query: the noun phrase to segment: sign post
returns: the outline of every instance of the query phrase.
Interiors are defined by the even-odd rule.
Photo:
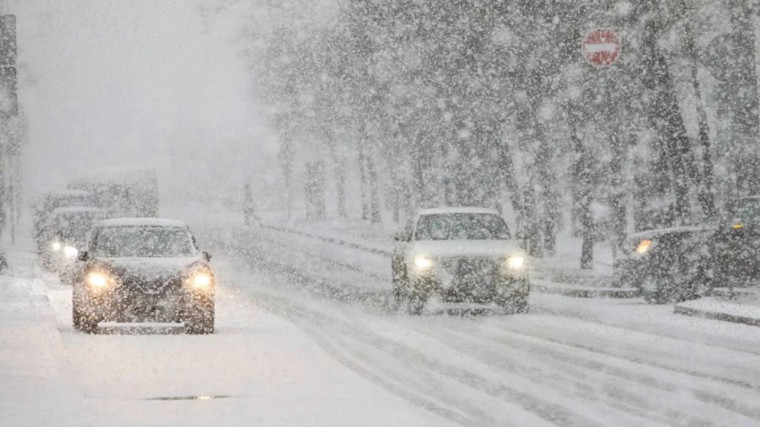
[[[609,69],[619,58],[621,51],[621,41],[615,32],[608,29],[598,28],[587,33],[582,42],[582,55],[589,64],[596,68],[602,68],[600,83],[600,89],[602,89],[605,114],[616,114],[611,110],[610,100],[611,96],[608,84]],[[612,232],[612,240],[611,244],[613,260],[613,265],[616,258],[617,246],[623,242],[625,230],[625,209],[620,189],[622,182],[622,159],[624,155],[618,141],[611,128],[609,119],[604,119],[605,132],[613,150],[612,165],[613,176],[612,176],[610,200]]]

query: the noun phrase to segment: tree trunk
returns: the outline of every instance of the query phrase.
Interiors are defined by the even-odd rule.
[[[680,111],[675,92],[675,84],[670,74],[663,54],[658,44],[661,34],[659,21],[653,19],[646,23],[644,42],[647,74],[643,77],[645,85],[652,95],[647,110],[647,115],[650,125],[654,129],[661,144],[660,158],[667,162],[672,174],[671,182],[675,197],[675,224],[670,225],[682,225],[691,223],[690,184],[697,179],[697,170],[695,160]]]
[[[373,156],[370,154],[367,158],[367,166],[369,181],[369,194],[370,198],[369,202],[371,207],[371,216],[370,218],[372,222],[377,223],[381,222],[381,216],[379,195],[378,186],[378,177]]]
[[[713,168],[711,152],[711,144],[709,134],[709,126],[706,113],[702,102],[702,98],[698,72],[699,55],[696,51],[694,37],[689,20],[689,16],[687,9],[686,2],[682,0],[680,5],[684,20],[684,42],[686,54],[689,60],[692,88],[694,92],[695,99],[698,118],[699,134],[699,143],[702,153],[702,173],[699,182],[698,197],[702,211],[707,219],[712,219],[715,215],[715,204],[713,190]]]
[[[358,158],[360,173],[360,191],[362,211],[362,220],[368,220],[369,218],[368,194],[367,179],[366,162],[363,145],[364,140],[360,141],[358,149]]]
[[[592,160],[590,152],[585,146],[577,135],[575,125],[571,123],[571,143],[576,153],[576,162],[573,168],[574,179],[578,188],[577,196],[578,198],[579,221],[581,226],[582,246],[580,264],[581,269],[593,269],[594,229],[594,219],[591,207],[593,191],[591,179]]]

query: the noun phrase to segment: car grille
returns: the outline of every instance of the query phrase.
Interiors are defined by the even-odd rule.
[[[122,280],[122,287],[130,293],[139,293],[147,295],[163,295],[177,288],[177,279],[172,278],[155,280],[146,280],[136,277],[130,277]]]
[[[463,258],[444,259],[442,265],[445,272],[453,276],[460,281],[490,282],[498,276],[499,272],[499,260],[491,259]]]

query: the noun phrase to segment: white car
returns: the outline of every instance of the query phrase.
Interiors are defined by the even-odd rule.
[[[438,208],[421,210],[407,228],[395,236],[397,243],[392,260],[393,290],[395,299],[398,304],[406,302],[410,313],[417,314],[421,312],[430,297],[437,296],[444,302],[459,303],[495,303],[513,312],[526,313],[529,307],[528,300],[530,285],[525,255],[511,235],[505,222],[496,210],[483,208]]]

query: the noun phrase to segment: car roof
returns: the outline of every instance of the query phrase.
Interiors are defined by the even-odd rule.
[[[97,207],[87,206],[83,206],[79,207],[75,206],[73,207],[62,207],[54,209],[52,212],[53,215],[63,214],[70,213],[106,213],[103,209]]]
[[[629,239],[638,240],[658,237],[666,234],[681,233],[687,233],[710,232],[714,231],[714,228],[709,226],[681,226],[677,227],[645,230],[630,234],[628,237]]]
[[[127,217],[123,218],[113,218],[99,221],[97,224],[98,227],[116,227],[139,226],[175,227],[176,228],[186,228],[186,224],[179,220],[163,218],[133,217]]]
[[[754,201],[760,200],[760,195],[752,195],[754,196],[736,197],[731,199],[731,201],[735,201],[752,200],[756,200]]]
[[[438,208],[421,209],[418,214],[419,215],[445,214],[464,213],[489,214],[499,215],[498,211],[495,209],[480,207],[440,207]]]
[[[78,196],[89,196],[92,194],[88,191],[79,189],[54,189],[42,195],[48,197],[57,197]]]

